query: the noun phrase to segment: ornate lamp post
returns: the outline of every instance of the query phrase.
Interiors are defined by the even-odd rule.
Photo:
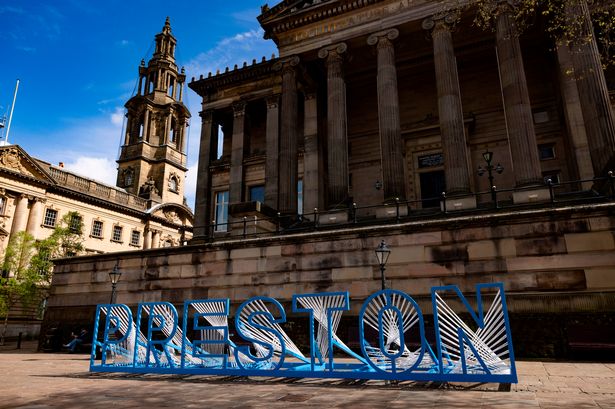
[[[485,169],[479,165],[477,172],[479,176],[483,176],[486,170],[488,175],[492,201],[496,204],[496,192],[494,182],[493,169],[500,175],[504,169],[499,162],[496,166],[492,166],[493,152],[486,150],[482,155],[487,165]]]
[[[116,293],[116,288],[117,284],[119,281],[122,274],[119,270],[117,262],[113,269],[109,274],[109,276],[112,286],[112,288],[110,304],[114,304],[115,303]]]
[[[391,252],[383,239],[380,244],[375,251],[379,264],[381,275],[381,284],[382,290],[386,290],[385,277],[385,267]]]

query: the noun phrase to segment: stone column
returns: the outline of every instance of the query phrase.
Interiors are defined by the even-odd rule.
[[[395,53],[392,41],[399,37],[398,29],[391,29],[372,34],[368,37],[367,44],[377,47],[377,86],[381,163],[383,176],[384,202],[394,202],[396,198],[405,200],[404,161],[404,148],[401,134]]]
[[[152,232],[147,226],[144,231],[143,250],[151,248],[152,240]]]
[[[296,67],[299,63],[299,59],[296,55],[281,61],[282,79],[282,84],[280,128],[279,163],[279,211],[283,214],[288,214],[293,215],[297,214],[297,143],[298,136],[297,129],[298,105]]]
[[[279,164],[278,160],[279,150],[279,95],[274,95],[266,98],[267,107],[266,130],[266,153],[265,186],[265,204],[275,209],[278,209],[278,192]]]
[[[557,52],[559,71],[559,83],[562,96],[563,108],[568,135],[574,151],[579,179],[591,179],[594,175],[591,158],[589,151],[588,142],[579,94],[573,72],[573,66],[569,48],[567,45],[558,46]],[[591,182],[586,182],[584,185],[585,190],[591,188]]]
[[[237,203],[243,201],[243,170],[244,148],[245,131],[244,126],[246,102],[239,101],[233,104],[233,112],[234,116],[232,140],[231,161],[229,189],[229,203]]]
[[[210,201],[212,197],[211,188],[210,164],[215,151],[216,143],[213,131],[213,110],[207,110],[200,112],[202,120],[198,165],[197,178],[193,234],[193,242],[203,241],[210,235],[210,229],[207,227],[211,219],[210,214],[212,205]]]
[[[318,53],[319,58],[326,59],[327,75],[327,126],[328,172],[328,204],[329,208],[344,207],[349,195],[347,126],[346,107],[346,89],[343,71],[343,59],[342,55],[347,51],[347,46],[344,42],[321,48]]]
[[[159,248],[160,244],[160,235],[161,231],[159,230],[152,230],[152,241],[151,248]]]
[[[36,238],[37,236],[39,226],[42,224],[42,217],[45,200],[41,198],[34,197],[32,203],[30,212],[27,224],[26,231],[31,234]]]
[[[146,109],[144,115],[143,131],[143,135],[142,139],[146,141],[149,141],[149,135],[148,137],[149,129],[150,117],[150,113],[149,109]]]
[[[170,140],[171,136],[172,116],[173,114],[171,110],[167,116],[165,130],[165,134],[162,139],[162,144],[168,144],[172,141]]]
[[[308,214],[313,212],[314,208],[321,208],[321,198],[320,169],[320,152],[318,140],[317,107],[317,93],[306,91],[304,99],[304,165],[303,192],[304,214]]]
[[[583,27],[579,35],[579,39],[588,39],[588,41],[579,40],[578,44],[572,45],[572,58],[588,141],[594,174],[596,177],[605,176],[609,170],[615,171],[615,117],[609,98],[608,89],[603,71],[587,4],[584,0],[574,3],[578,6],[569,12],[584,16]]]
[[[509,139],[509,144],[512,156],[513,172],[515,177],[516,187],[543,185],[530,101],[517,30],[512,12],[512,6],[505,0],[500,0],[498,6],[498,13],[496,25],[496,38],[500,77],[504,103],[504,108]]]
[[[451,26],[454,22],[454,17],[450,14],[439,18],[429,18],[423,21],[423,28],[431,31],[434,50],[434,60],[438,101],[440,130],[444,156],[446,191],[448,195],[466,194],[470,192],[470,181],[468,155],[465,134],[465,130],[457,67],[451,30]]]
[[[27,224],[29,216],[28,201],[28,197],[22,194],[17,196],[15,200],[15,210],[13,216],[13,220],[11,230],[11,237],[15,235],[21,231],[25,231]]]

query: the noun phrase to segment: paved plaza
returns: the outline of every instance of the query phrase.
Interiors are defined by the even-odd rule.
[[[25,343],[21,350],[15,350],[15,344],[0,347],[0,408],[103,408],[107,409],[128,408],[272,408],[330,407],[349,408],[556,408],[615,408],[615,364],[542,362],[518,361],[519,383],[512,386],[512,392],[498,392],[497,384],[432,384],[403,382],[398,385],[386,385],[380,381],[358,382],[343,380],[331,380],[263,378],[232,378],[205,376],[182,376],[103,374],[89,374],[88,369],[88,356],[84,354],[51,354],[34,352],[34,343]]]

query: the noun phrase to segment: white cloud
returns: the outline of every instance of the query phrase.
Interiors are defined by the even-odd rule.
[[[65,169],[88,177],[112,186],[115,186],[117,173],[116,164],[112,159],[108,158],[81,156],[82,157],[73,158],[72,161],[64,164]]]
[[[110,116],[111,123],[116,126],[121,127],[123,123],[124,117],[124,109],[116,106],[115,110]]]
[[[208,72],[215,73],[217,69],[224,73],[225,67],[232,69],[236,63],[240,68],[244,61],[251,65],[253,59],[260,63],[262,56],[266,56],[268,60],[276,50],[273,41],[263,39],[263,31],[260,29],[253,29],[221,40],[211,49],[199,54],[186,65],[186,69],[189,75],[198,78],[200,75],[207,76]]]

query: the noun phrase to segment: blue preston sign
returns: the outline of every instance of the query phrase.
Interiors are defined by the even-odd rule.
[[[360,351],[351,349],[336,334],[343,312],[350,310],[349,294],[345,292],[294,295],[292,299],[292,313],[302,314],[309,319],[309,353],[302,352],[280,325],[286,322],[286,312],[278,300],[268,297],[253,297],[240,305],[234,317],[236,339],[231,339],[228,324],[230,309],[230,299],[210,299],[186,301],[183,306],[183,318],[180,322],[176,308],[168,302],[139,303],[134,319],[130,308],[122,304],[105,304],[97,306],[90,370],[94,372],[116,372],[250,376],[327,378],[517,383],[517,378],[503,283],[476,285],[476,311],[456,286],[433,287],[431,293],[434,324],[434,341],[430,343],[426,339],[423,315],[417,302],[405,292],[385,289],[365,299],[358,318]],[[446,303],[452,300],[464,310],[465,321]],[[191,340],[186,334],[197,334]]]

